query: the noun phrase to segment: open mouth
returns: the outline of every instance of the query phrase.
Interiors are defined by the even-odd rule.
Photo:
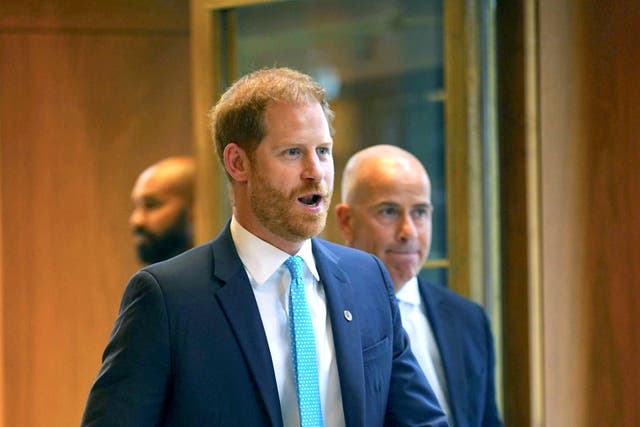
[[[298,201],[308,206],[313,207],[318,206],[322,200],[322,196],[318,194],[311,194],[313,195],[309,195],[298,198]]]

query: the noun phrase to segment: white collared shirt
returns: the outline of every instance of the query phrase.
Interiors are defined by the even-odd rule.
[[[434,335],[426,314],[426,308],[419,291],[417,277],[413,277],[396,292],[403,326],[409,336],[412,351],[431,386],[441,407],[447,416],[451,427],[453,421],[447,399],[447,385],[440,354]]]
[[[232,238],[250,281],[258,307],[269,346],[279,397],[284,427],[299,426],[299,419],[294,369],[291,357],[291,345],[288,321],[288,303],[290,276],[288,269],[283,264],[290,255],[255,236],[245,229],[232,217],[230,227]],[[305,261],[304,273],[305,291],[315,333],[321,403],[325,426],[345,426],[344,414],[331,325],[327,310],[324,290],[320,283],[312,251],[311,240],[306,240],[297,254]]]

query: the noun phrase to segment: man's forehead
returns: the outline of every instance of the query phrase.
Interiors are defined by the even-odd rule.
[[[170,187],[166,186],[156,186],[150,187],[135,188],[131,195],[131,200],[135,202],[145,203],[163,201],[175,196],[176,194]]]
[[[156,195],[169,194],[174,192],[177,190],[177,186],[175,182],[166,178],[166,177],[159,175],[151,175],[139,180],[133,188],[132,195],[136,194],[138,198],[147,196],[148,195]]]
[[[376,175],[370,175],[365,179],[360,179],[358,193],[365,199],[387,199],[391,201],[403,201],[408,198],[430,201],[430,187],[426,181],[421,180],[417,180],[411,177],[404,177],[382,172]]]

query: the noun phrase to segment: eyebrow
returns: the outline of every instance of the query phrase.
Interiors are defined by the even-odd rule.
[[[132,197],[132,202],[135,206],[136,203],[143,203],[158,202],[162,202],[163,200],[155,195],[145,195],[134,200]]]
[[[401,205],[395,202],[386,201],[382,201],[374,205],[374,207],[378,208],[381,207],[398,207]]]
[[[398,207],[402,205],[398,203],[390,201],[383,201],[373,205],[376,207]],[[420,203],[412,205],[411,204],[411,208],[429,208],[433,209],[433,205],[429,202],[425,203]]]
[[[433,209],[433,205],[429,202],[425,203],[421,203],[413,205],[412,207],[422,207],[429,208]]]

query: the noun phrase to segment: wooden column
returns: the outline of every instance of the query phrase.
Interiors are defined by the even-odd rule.
[[[636,367],[640,356],[640,316],[636,305],[640,298],[640,267],[636,249],[640,244],[640,103],[640,84],[636,76],[640,65],[640,38],[632,36],[640,23],[640,9],[634,0],[621,0],[605,6],[594,0],[579,2],[544,0],[499,5],[500,49],[499,69],[502,195],[504,300],[505,420],[507,425],[561,427],[595,425],[638,426],[640,421],[637,398],[640,394],[640,373]],[[537,214],[539,222],[538,233],[530,224]]]

